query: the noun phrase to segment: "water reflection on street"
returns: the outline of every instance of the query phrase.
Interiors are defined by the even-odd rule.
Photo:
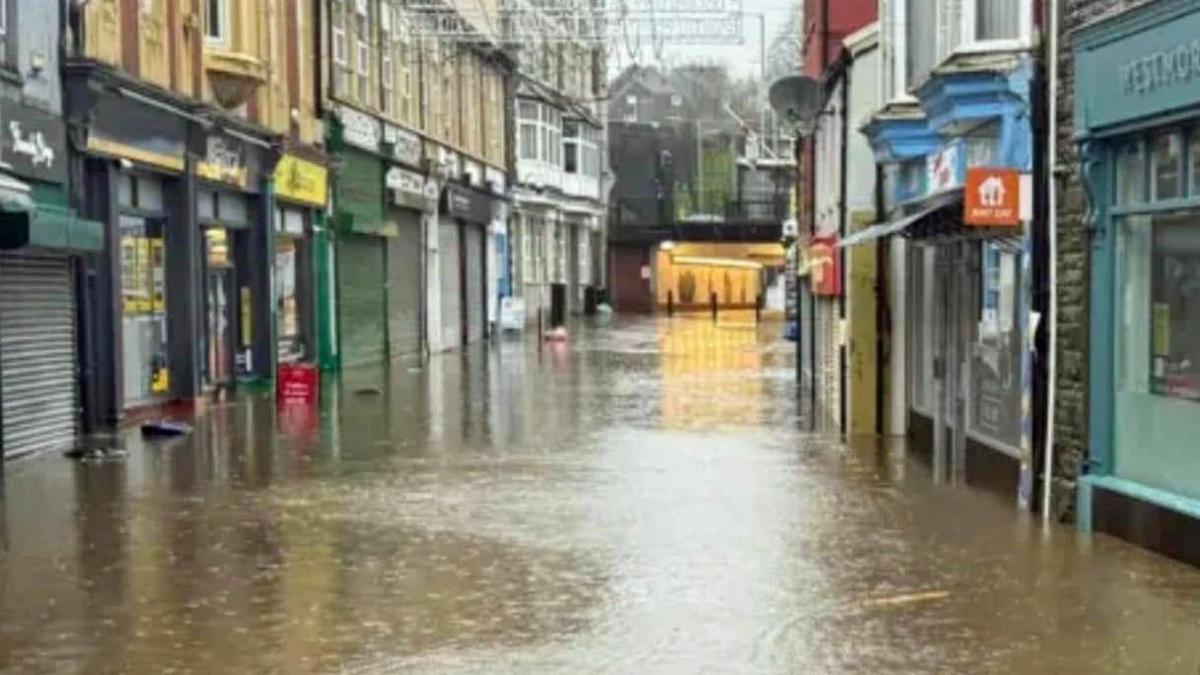
[[[577,327],[571,343],[543,347],[506,338],[486,350],[436,357],[427,366],[353,371],[325,389],[320,415],[279,413],[270,397],[247,397],[211,410],[186,440],[154,442],[126,435],[127,459],[83,464],[52,455],[13,463],[6,470],[0,521],[0,669],[9,672],[275,672],[920,673],[1195,673],[1200,660],[1199,572],[1104,537],[1081,538],[1068,529],[1046,531],[1004,499],[961,486],[933,484],[928,468],[897,443],[846,447],[807,432],[795,401],[793,347],[779,340],[780,326],[733,313],[714,325],[708,318],[628,321],[609,327]]]

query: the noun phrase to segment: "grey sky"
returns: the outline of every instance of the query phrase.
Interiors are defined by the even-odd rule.
[[[626,44],[621,39],[612,47],[610,63],[614,74],[634,61],[647,65],[661,63],[673,65],[695,62],[714,63],[727,66],[739,77],[757,76],[761,73],[762,35],[762,24],[765,20],[766,39],[768,47],[793,10],[793,3],[789,0],[742,0],[743,20],[743,45],[676,45],[666,44],[656,48],[645,41],[639,47],[635,44]]]

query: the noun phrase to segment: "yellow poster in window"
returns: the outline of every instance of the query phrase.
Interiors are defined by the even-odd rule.
[[[150,239],[149,244],[150,261],[147,272],[152,275],[152,294],[150,311],[154,313],[165,313],[165,252],[163,239]]]
[[[1170,357],[1171,345],[1171,317],[1169,303],[1155,303],[1153,307],[1153,340],[1152,355],[1156,357]]]

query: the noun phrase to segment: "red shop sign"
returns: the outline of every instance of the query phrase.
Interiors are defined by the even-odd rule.
[[[836,247],[838,239],[835,235],[813,237],[809,245],[809,267],[811,279],[811,290],[814,295],[826,297],[837,297],[841,295],[842,291],[840,252]]]
[[[319,392],[319,374],[316,366],[311,364],[284,364],[279,366],[277,380],[277,399],[280,404],[298,404],[308,406],[315,406],[318,400]]]

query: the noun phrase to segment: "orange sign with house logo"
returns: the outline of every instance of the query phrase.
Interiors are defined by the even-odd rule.
[[[968,226],[991,227],[1011,227],[1021,225],[1021,215],[1020,175],[1016,169],[979,167],[968,169],[965,183],[964,222]]]

